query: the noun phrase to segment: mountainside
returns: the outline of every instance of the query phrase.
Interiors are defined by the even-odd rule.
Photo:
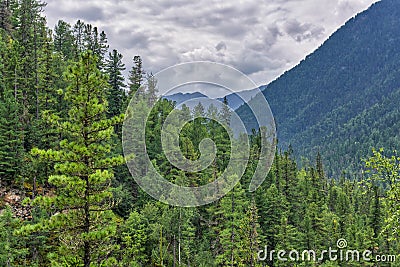
[[[360,170],[361,157],[366,157],[371,151],[372,147],[383,147],[390,151],[400,146],[400,113],[399,108],[400,96],[400,27],[399,23],[400,11],[400,0],[382,0],[349,21],[329,38],[322,46],[295,67],[267,86],[263,92],[270,105],[276,120],[279,143],[283,148],[292,143],[296,156],[311,156],[320,151],[329,174],[340,176],[339,169]],[[242,117],[249,120],[248,128],[256,127],[247,108],[243,106],[237,110]]]

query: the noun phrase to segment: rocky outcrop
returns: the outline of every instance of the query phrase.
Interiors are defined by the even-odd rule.
[[[25,197],[24,193],[17,189],[4,187],[5,186],[1,186],[0,191],[0,215],[5,206],[9,206],[11,209],[13,213],[16,218],[20,218],[22,220],[31,220],[32,218],[31,209],[30,207],[26,205],[22,205],[22,201],[23,201]]]

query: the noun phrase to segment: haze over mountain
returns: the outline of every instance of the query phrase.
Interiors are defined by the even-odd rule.
[[[238,108],[253,97],[258,93],[260,89],[254,89],[252,90],[247,90],[239,92],[229,94],[225,96],[228,102],[229,107],[233,109],[234,110]],[[164,96],[164,98],[170,100],[175,101],[177,106],[178,106],[186,101],[191,100],[197,98],[204,99],[208,98],[205,94],[198,92],[189,93],[184,93],[180,92],[180,93],[171,94],[171,95]],[[220,97],[215,99],[219,101],[223,102],[224,98],[225,97]],[[196,103],[198,102],[191,102],[191,104]],[[204,104],[208,103],[204,100]],[[190,108],[190,103],[189,106]]]
[[[263,92],[269,102],[277,123],[278,138],[281,147],[293,146],[295,155],[310,157],[320,151],[329,173],[340,176],[339,169],[360,170],[361,158],[371,153],[372,147],[385,147],[388,151],[398,148],[400,144],[400,64],[400,29],[399,25],[400,9],[400,0],[382,0],[349,21],[329,38],[322,46],[295,67],[267,86]],[[245,105],[237,109],[249,128],[257,127]]]
[[[173,101],[175,101],[177,105],[178,105],[188,100],[190,100],[196,98],[206,98],[207,96],[199,92],[195,92],[193,93],[177,93],[170,95],[164,96],[164,98]]]

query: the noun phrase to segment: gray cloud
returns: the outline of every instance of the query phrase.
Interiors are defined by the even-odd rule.
[[[325,30],[323,27],[314,25],[310,23],[302,23],[297,20],[298,19],[295,19],[291,20],[287,20],[284,26],[284,31],[289,35],[295,40],[298,42],[300,42],[307,39],[311,39],[314,38],[319,39],[323,34]]]
[[[104,9],[100,6],[95,4],[86,3],[78,5],[53,5],[51,1],[46,8],[46,14],[57,14],[61,17],[69,19],[84,19],[90,21],[97,21],[106,19],[106,13]]]
[[[145,70],[155,72],[174,64],[196,60],[209,60],[231,65],[248,74],[259,84],[264,84],[272,80],[297,63],[316,48],[348,19],[366,8],[377,0],[277,0],[265,1],[253,0],[231,1],[208,0],[202,1],[170,0],[85,0],[49,0],[45,11],[50,28],[54,26],[59,18],[74,24],[77,19],[81,19],[106,31],[111,49],[117,48],[125,57],[124,61],[129,69],[134,55],[142,55]]]
[[[222,41],[218,43],[215,48],[217,51],[226,50],[227,48],[226,44]]]

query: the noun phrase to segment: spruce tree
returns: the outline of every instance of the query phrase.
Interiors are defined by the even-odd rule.
[[[19,107],[15,100],[13,95],[10,92],[6,91],[0,97],[0,174],[1,180],[9,183],[14,182],[20,172],[22,163],[23,149],[21,141],[22,136],[21,127],[19,120]]]
[[[74,58],[74,50],[75,42],[73,34],[71,25],[63,20],[59,20],[54,30],[54,45],[55,51],[61,53],[66,60],[69,60]]]
[[[129,73],[129,85],[128,83],[129,89],[129,93],[130,95],[134,95],[143,83],[145,73],[143,69],[142,62],[142,60],[140,56],[134,56],[133,60],[134,64],[132,68]]]
[[[109,108],[108,113],[110,117],[116,116],[122,113],[124,113],[123,109],[123,105],[125,101],[126,95],[124,88],[126,87],[124,83],[124,78],[122,72],[126,69],[122,61],[123,56],[115,49],[111,52],[110,51],[108,58],[106,62],[106,72],[109,77],[109,81],[110,89],[108,97]]]
[[[73,29],[73,33],[75,44],[74,46],[75,50],[75,58],[78,58],[81,53],[85,50],[84,35],[85,24],[83,21],[79,20],[74,24]]]

